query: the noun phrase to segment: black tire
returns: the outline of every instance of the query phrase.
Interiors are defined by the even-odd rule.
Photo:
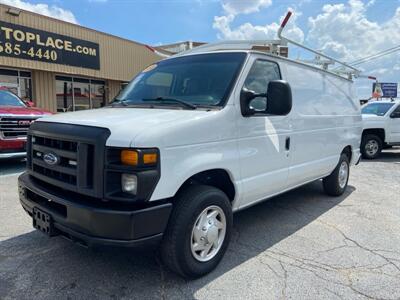
[[[382,150],[383,146],[383,143],[380,137],[376,135],[372,134],[367,134],[362,137],[361,148],[362,157],[366,159],[373,159],[377,158],[380,154]],[[372,153],[368,150],[368,146],[370,143],[374,143],[378,146],[377,150]]]
[[[341,154],[340,159],[338,164],[332,173],[328,176],[324,178],[323,179],[323,186],[325,193],[331,196],[339,196],[343,194],[347,187],[350,173],[350,168],[349,159],[347,155],[345,154]],[[343,185],[342,187],[340,184],[339,176],[340,168],[343,163],[347,164],[347,176],[344,187]]]
[[[170,219],[161,244],[161,256],[163,261],[168,268],[180,275],[186,278],[198,278],[212,271],[218,265],[226,251],[230,241],[233,221],[232,210],[230,202],[225,193],[218,189],[210,186],[200,185],[192,185],[184,189],[175,197],[174,206]],[[192,229],[199,215],[209,206],[217,206],[224,212],[226,220],[226,226],[225,237],[221,247],[215,256],[208,261],[204,262],[198,261],[192,254],[191,249]]]

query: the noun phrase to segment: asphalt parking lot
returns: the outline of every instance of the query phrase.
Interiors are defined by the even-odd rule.
[[[364,161],[352,170],[348,191],[340,198],[331,198],[323,194],[320,181],[310,184],[234,215],[234,235],[228,252],[217,270],[205,277],[194,281],[186,281],[174,275],[164,268],[157,257],[155,249],[134,250],[109,248],[85,249],[58,237],[50,239],[32,229],[30,218],[22,211],[17,198],[17,174],[23,170],[24,163],[0,161],[0,299],[109,299],[114,298],[155,299],[215,299],[223,297],[229,299],[400,299],[400,150],[384,151],[381,158],[375,161]]]

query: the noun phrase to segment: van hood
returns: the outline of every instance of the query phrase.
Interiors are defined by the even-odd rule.
[[[106,128],[112,133],[107,141],[107,146],[126,147],[155,147],[179,145],[180,143],[189,142],[186,137],[179,137],[177,131],[181,131],[190,132],[191,127],[200,129],[199,123],[207,124],[209,133],[210,123],[206,120],[211,120],[219,111],[192,110],[170,109],[132,108],[111,108],[107,107],[98,109],[67,113],[59,114],[41,120],[45,122],[63,123]],[[191,132],[190,137],[197,140],[194,142],[202,142],[217,139],[213,134],[202,134],[194,137],[195,132]]]

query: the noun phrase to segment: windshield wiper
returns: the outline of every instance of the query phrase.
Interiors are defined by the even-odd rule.
[[[112,107],[113,106],[116,104],[122,104],[124,106],[128,106],[128,103],[127,105],[126,100],[116,98],[110,103]]]
[[[197,109],[197,107],[196,105],[185,101],[180,99],[167,97],[159,97],[155,98],[146,98],[142,99],[142,101],[146,101],[163,102],[175,102],[192,109]]]

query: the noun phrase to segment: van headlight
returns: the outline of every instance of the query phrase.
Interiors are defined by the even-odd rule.
[[[107,147],[105,160],[104,177],[104,197],[106,201],[111,200],[125,202],[148,201],[153,193],[160,178],[161,171],[160,162],[160,151],[156,148],[133,148]]]
[[[129,174],[123,173],[121,176],[121,185],[122,191],[130,194],[135,195],[137,194],[137,189],[138,183],[137,176],[133,174]]]

